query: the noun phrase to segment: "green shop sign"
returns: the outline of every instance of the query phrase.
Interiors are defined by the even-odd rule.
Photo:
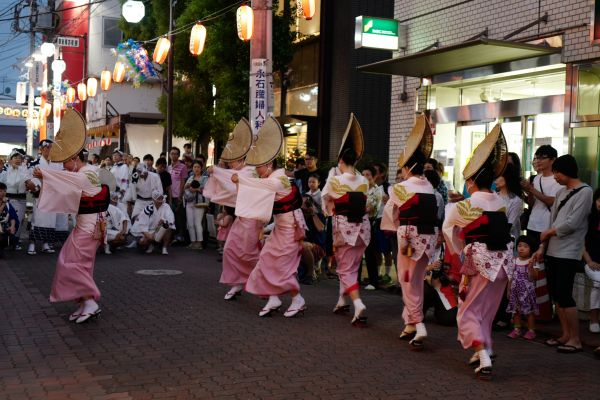
[[[356,17],[355,32],[355,48],[369,48],[389,50],[397,50],[406,47],[407,35],[407,27],[400,24],[397,20],[378,18],[363,16]]]

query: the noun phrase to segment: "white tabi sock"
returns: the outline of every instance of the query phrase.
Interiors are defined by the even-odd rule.
[[[427,337],[427,331],[425,327],[425,324],[421,322],[422,323],[418,323],[415,325],[416,331],[416,337],[423,338]]]
[[[479,357],[480,364],[480,368],[493,366],[489,355],[486,349],[484,349],[477,352],[477,353]]]
[[[355,309],[355,315],[357,311],[366,309],[366,307],[360,298],[356,298],[358,299],[353,300],[353,304]]]

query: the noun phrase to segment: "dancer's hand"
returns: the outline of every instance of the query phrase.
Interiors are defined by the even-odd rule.
[[[39,167],[35,167],[32,173],[32,176],[41,180],[43,179],[43,175],[41,169]]]
[[[231,181],[236,184],[239,183],[239,179],[238,174],[233,174],[231,177]]]

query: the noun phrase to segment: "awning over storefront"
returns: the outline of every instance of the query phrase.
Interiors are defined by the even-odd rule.
[[[370,73],[407,76],[423,78],[454,71],[458,71],[483,66],[541,56],[560,52],[562,49],[508,41],[481,38],[455,45],[390,59],[358,67],[360,71]]]

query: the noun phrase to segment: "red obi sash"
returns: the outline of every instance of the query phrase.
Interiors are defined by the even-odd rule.
[[[273,214],[281,214],[299,209],[302,205],[302,198],[299,190],[297,186],[293,182],[291,185],[291,193],[278,200],[274,201]]]
[[[107,185],[101,184],[101,191],[96,195],[92,197],[84,196],[81,197],[79,207],[78,214],[93,214],[106,211],[110,203],[110,191]]]

